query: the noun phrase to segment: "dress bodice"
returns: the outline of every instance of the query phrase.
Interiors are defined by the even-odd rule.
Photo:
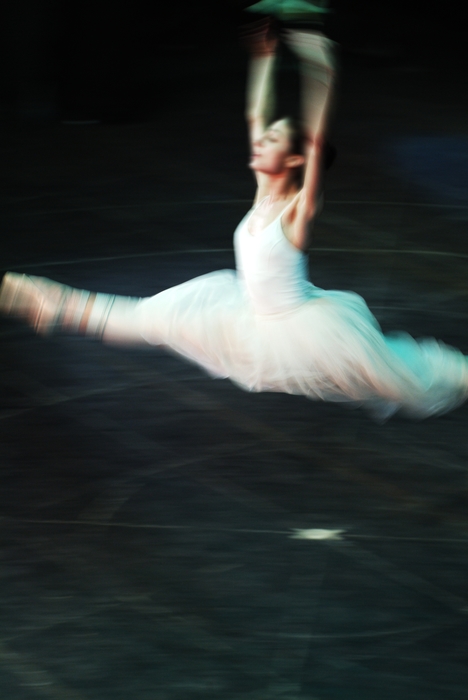
[[[281,224],[281,214],[261,231],[254,235],[249,232],[248,227],[251,212],[249,212],[236,229],[234,236],[234,244],[237,272],[245,286],[256,313],[264,315],[279,313],[295,308],[311,297],[316,289],[308,280],[308,259],[306,254],[295,247],[285,236]]]

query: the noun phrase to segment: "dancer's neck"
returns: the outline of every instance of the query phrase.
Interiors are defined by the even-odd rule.
[[[295,196],[299,190],[295,184],[290,181],[290,176],[282,174],[280,175],[269,175],[265,188],[269,201],[272,205],[277,202],[289,200]]]

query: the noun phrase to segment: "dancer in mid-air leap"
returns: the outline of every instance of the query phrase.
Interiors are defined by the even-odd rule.
[[[13,273],[5,274],[0,295],[0,311],[24,319],[40,333],[62,331],[84,334],[110,342],[162,345],[199,364],[214,376],[228,378],[249,391],[274,391],[301,394],[313,399],[347,402],[370,406],[384,418],[401,409],[414,416],[424,417],[449,410],[464,401],[468,393],[468,361],[463,354],[432,339],[417,342],[404,333],[385,337],[363,299],[354,293],[322,290],[308,281],[306,252],[311,224],[320,206],[322,183],[322,155],[334,79],[333,44],[319,32],[289,30],[285,39],[299,58],[303,77],[303,121],[300,128],[287,116],[271,123],[269,112],[277,38],[271,37],[267,23],[250,34],[251,56],[247,103],[247,115],[251,144],[250,166],[258,182],[253,207],[238,226],[234,237],[237,271],[225,270],[205,275],[147,298],[137,299],[78,290],[41,278]]]

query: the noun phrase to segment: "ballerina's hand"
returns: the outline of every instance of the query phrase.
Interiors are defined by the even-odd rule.
[[[245,47],[253,57],[262,57],[271,56],[275,54],[278,42],[277,37],[272,27],[270,19],[262,19],[246,26],[241,29],[241,39]]]
[[[316,32],[312,32],[292,30],[287,30],[284,35],[285,42],[301,61],[306,63],[318,65],[330,72],[334,72],[333,47],[334,43],[322,34]]]

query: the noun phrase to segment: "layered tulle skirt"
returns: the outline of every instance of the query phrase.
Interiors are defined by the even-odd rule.
[[[248,391],[273,391],[304,395],[312,399],[346,402],[367,406],[383,419],[400,409],[415,417],[423,417],[451,410],[466,399],[468,391],[468,362],[462,353],[433,339],[417,341],[405,333],[383,335],[376,320],[361,297],[353,293],[321,290],[310,284],[310,293],[299,305],[278,313],[257,315],[243,283],[234,271],[226,270],[202,276],[138,302],[135,319],[142,337],[150,344],[163,345],[201,366],[213,376],[228,378]]]

